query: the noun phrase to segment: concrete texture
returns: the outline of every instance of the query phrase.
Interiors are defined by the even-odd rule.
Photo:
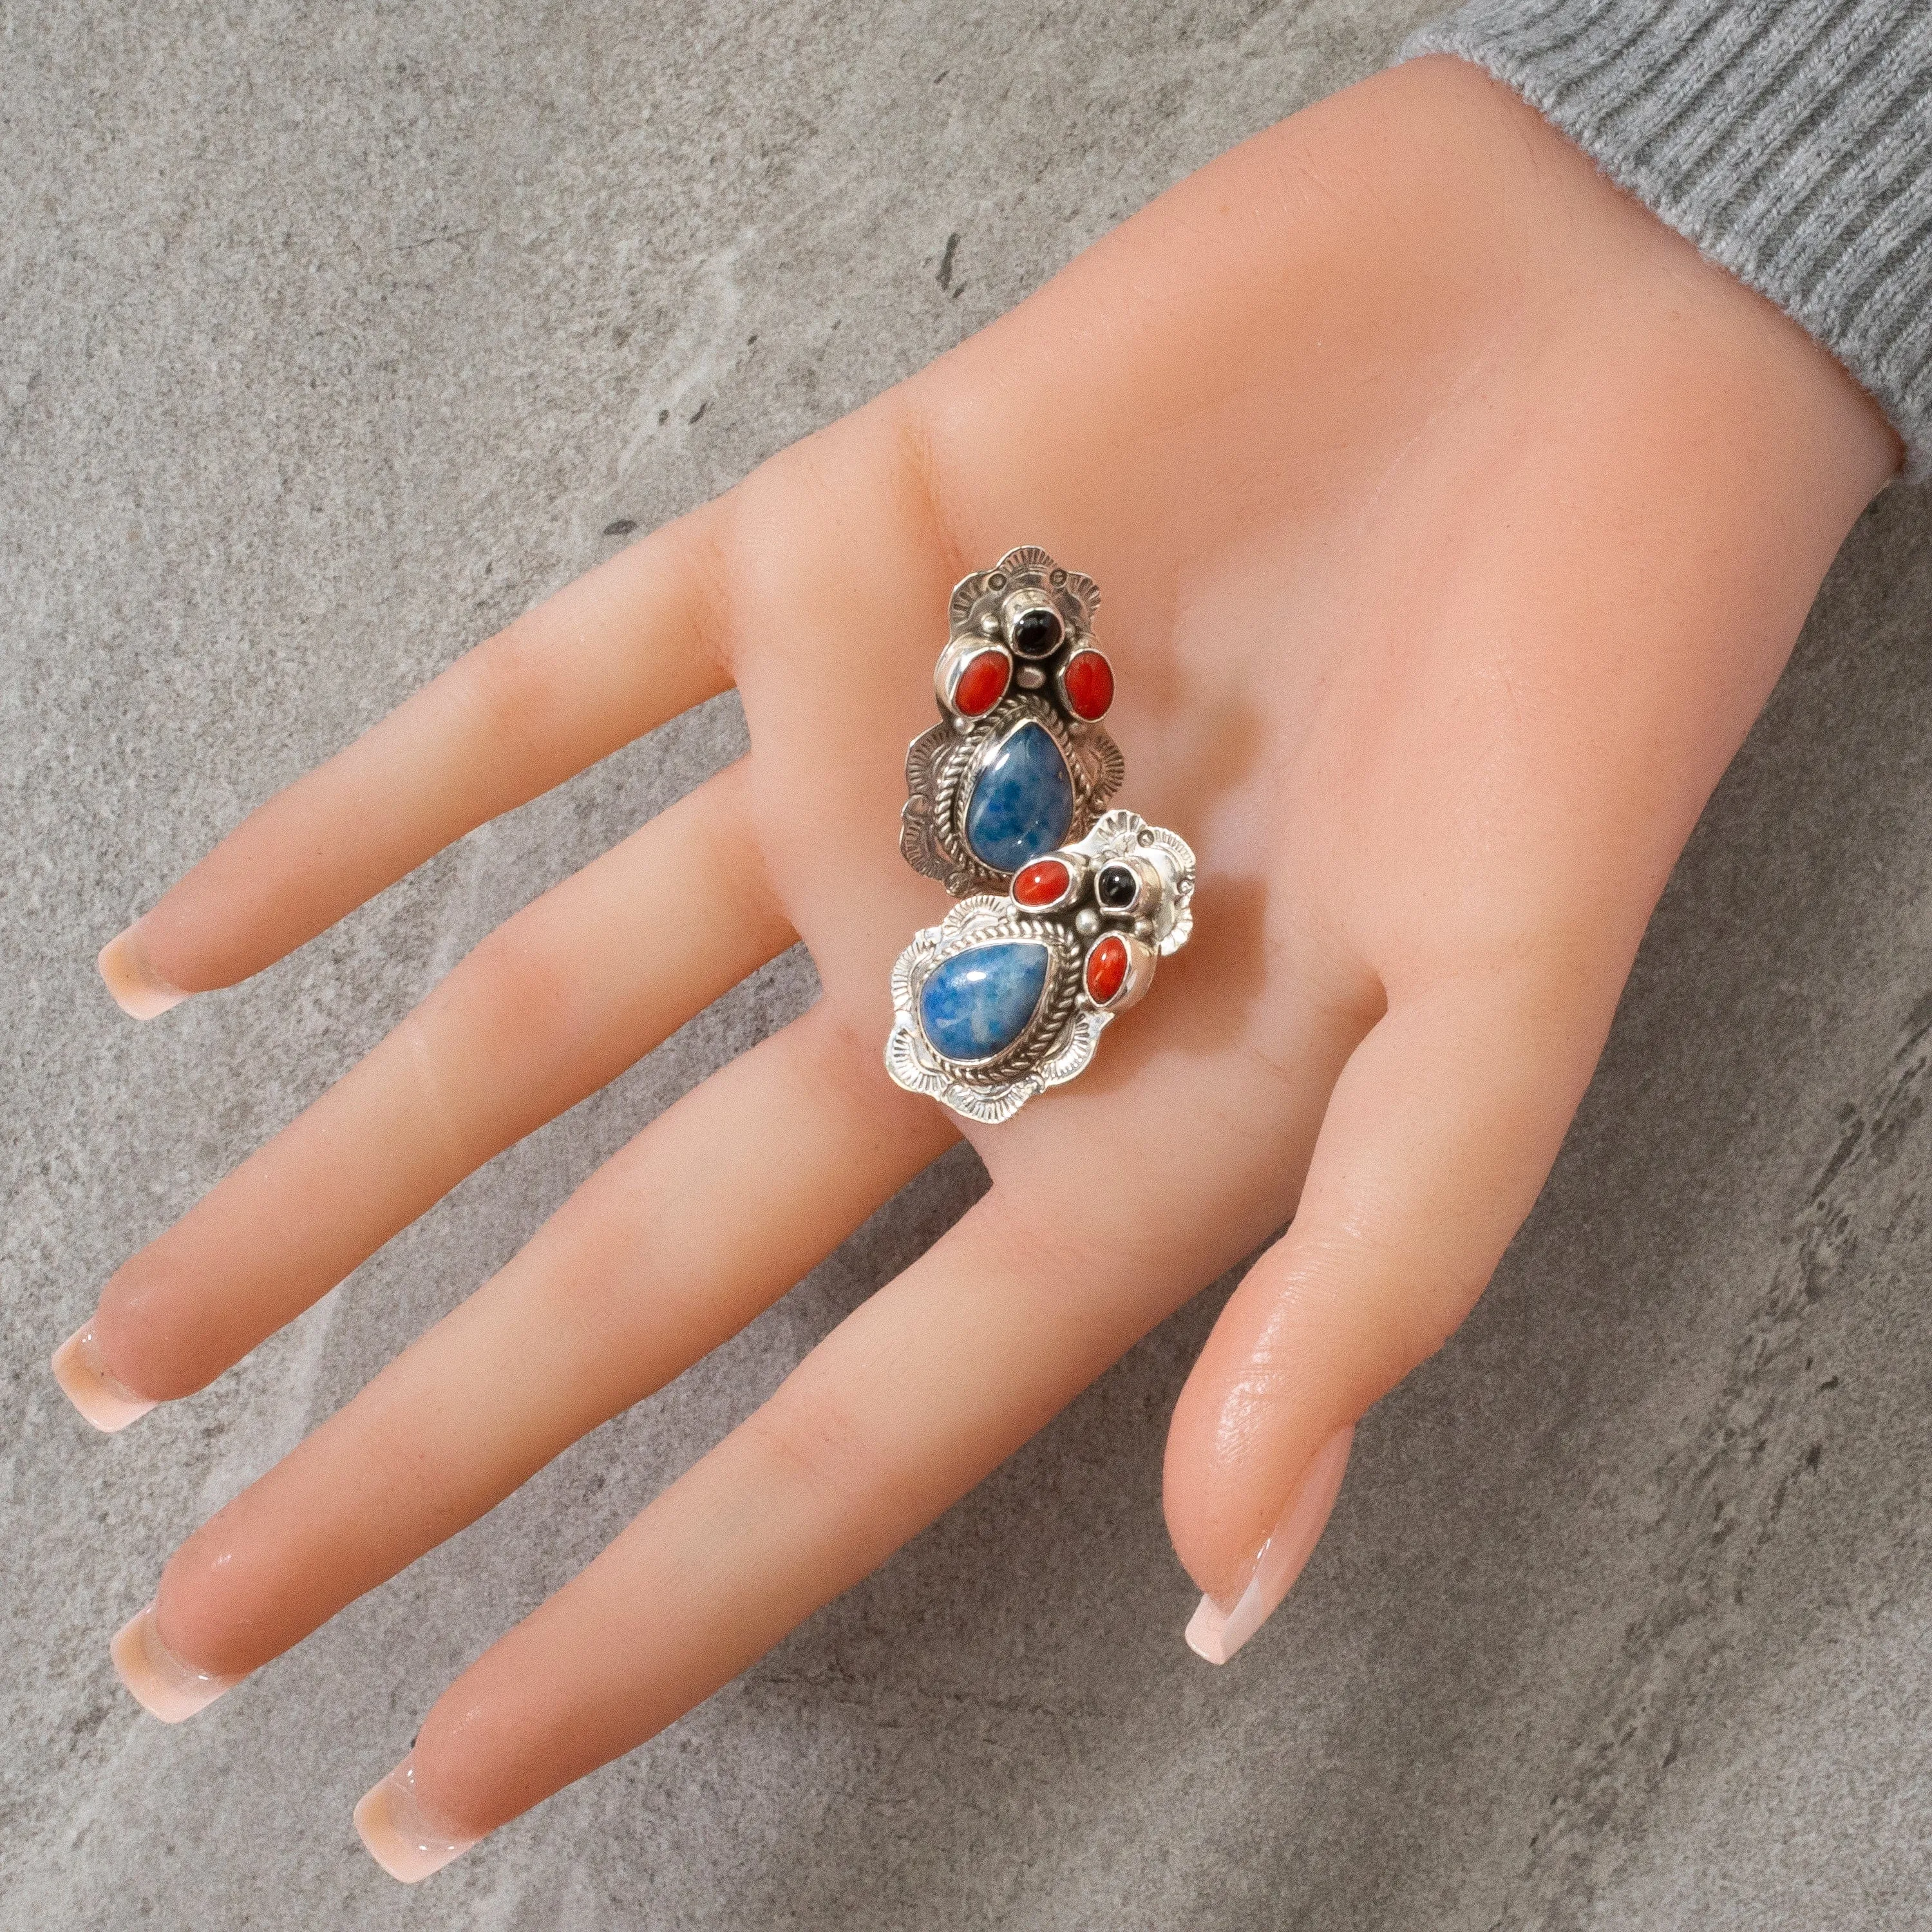
[[[1218,1298],[1186,1311],[883,1573],[814,1620],[710,1705],[411,1894],[382,1876],[354,1840],[354,1802],[449,1677],[760,1398],[802,1349],[921,1249],[980,1184],[958,1154],[896,1201],[794,1295],[665,1394],[566,1456],[495,1514],[203,1716],[175,1730],[146,1719],[111,1677],[106,1642],[183,1535],[488,1272],[593,1165],[668,1101],[810,997],[808,966],[782,961],[610,1089],[494,1164],[207,1394],[106,1441],[57,1395],[44,1369],[50,1347],[89,1309],[98,1282],[356,1058],[474,940],[732,754],[740,727],[728,700],[688,718],[435,862],[258,982],[142,1028],[110,1006],[92,974],[94,949],[251,805],[345,740],[458,650],[644,526],[725,484],[1006,307],[1172,178],[1295,105],[1370,70],[1429,7],[1341,1],[0,8],[0,1922],[4,1928],[1844,1928],[1932,1924],[1932,501],[1894,492],[1847,545],[1793,664],[1665,897],[1602,1066],[1541,1205],[1458,1338],[1362,1430],[1328,1538],[1276,1623],[1217,1674],[1183,1648],[1191,1601],[1157,1506],[1164,1420]]]

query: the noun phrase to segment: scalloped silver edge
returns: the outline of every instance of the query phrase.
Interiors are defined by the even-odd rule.
[[[1161,957],[1170,956],[1186,944],[1193,926],[1191,905],[1198,864],[1191,848],[1178,835],[1163,827],[1151,825],[1130,808],[1114,808],[1102,814],[1083,838],[1063,848],[1087,855],[1096,863],[1137,853],[1152,858],[1168,880],[1170,890],[1162,904],[1162,919],[1155,932],[1156,949]]]
[[[1004,929],[1012,922],[1015,910],[1006,898],[982,894],[962,901],[950,908],[939,926],[920,929],[895,963],[891,982],[895,1019],[884,1049],[888,1074],[902,1089],[930,1096],[965,1118],[988,1124],[1004,1123],[1039,1093],[1076,1077],[1090,1061],[1101,1034],[1115,1016],[1088,1002],[1084,993],[1060,1042],[1040,1064],[1011,1082],[970,1086],[953,1077],[950,1063],[928,1042],[916,1017],[920,990],[932,967]]]
[[[949,640],[970,633],[974,608],[988,591],[994,576],[1003,577],[1002,594],[1018,579],[1028,580],[1053,593],[1064,616],[1072,621],[1079,634],[1089,638],[1100,602],[1100,586],[1084,573],[1064,569],[1042,547],[1022,544],[1009,550],[994,566],[970,573],[956,584],[948,601]]]

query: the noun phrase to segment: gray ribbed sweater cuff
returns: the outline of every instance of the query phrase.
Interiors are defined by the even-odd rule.
[[[1932,0],[1476,0],[1413,36],[1402,57],[1442,51],[1471,60],[1514,88],[1632,194],[1714,260],[1778,304],[1834,355],[1882,406],[1906,446],[1910,477],[1932,476]]]

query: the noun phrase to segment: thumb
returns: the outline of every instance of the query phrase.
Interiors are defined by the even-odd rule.
[[[1340,1489],[1355,1421],[1447,1338],[1473,1305],[1540,1189],[1601,1048],[1616,992],[1582,975],[1516,970],[1435,982],[1389,1010],[1351,1055],[1330,1096],[1294,1223],[1252,1268],[1220,1316],[1177,1405],[1165,1459],[1166,1512],[1178,1553],[1205,1593],[1187,1638],[1209,1661],[1225,1662],[1279,1604],[1315,1546]]]

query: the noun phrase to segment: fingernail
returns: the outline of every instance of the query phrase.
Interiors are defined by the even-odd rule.
[[[1318,1451],[1300,1487],[1252,1562],[1249,1580],[1229,1609],[1204,1594],[1185,1631],[1186,1641],[1192,1651],[1212,1664],[1226,1664],[1276,1610],[1306,1564],[1329,1518],[1346,1470],[1354,1431],[1349,1426],[1330,1438]]]
[[[353,1814],[355,1826],[371,1857],[393,1877],[404,1883],[415,1884],[441,1868],[478,1841],[477,1837],[456,1834],[428,1817],[416,1790],[412,1752],[360,1799]]]
[[[58,1348],[50,1359],[52,1372],[61,1389],[85,1420],[104,1432],[116,1432],[158,1406],[156,1401],[130,1390],[107,1370],[92,1322],[84,1325]]]
[[[110,940],[98,954],[97,966],[109,991],[123,1011],[138,1020],[151,1020],[191,996],[156,973],[140,939],[138,922]]]
[[[164,1722],[178,1723],[206,1707],[242,1679],[238,1676],[224,1676],[197,1670],[175,1655],[159,1638],[152,1600],[124,1626],[112,1641],[110,1655],[126,1690],[148,1712]]]

